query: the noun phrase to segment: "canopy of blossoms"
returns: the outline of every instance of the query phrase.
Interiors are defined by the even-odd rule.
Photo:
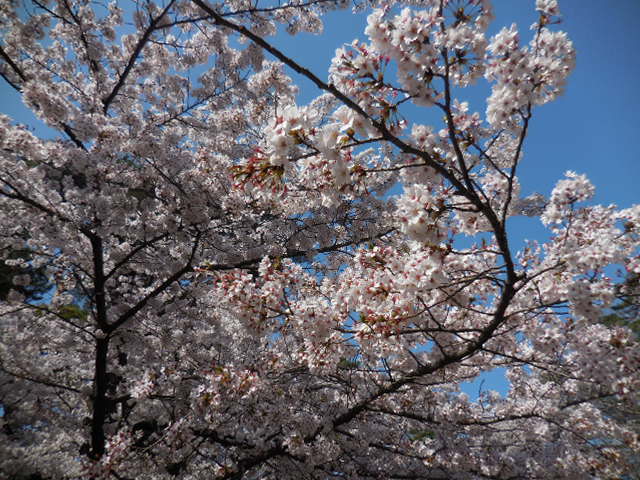
[[[290,2],[175,0],[98,3],[84,0],[11,0],[0,2],[0,74],[38,118],[59,133],[55,138],[41,138],[6,115],[0,115],[0,252],[14,273],[11,291],[0,302],[0,471],[5,478],[214,479],[614,479],[633,472],[639,446],[637,432],[601,407],[605,401],[622,411],[639,408],[640,352],[632,331],[600,322],[617,295],[612,266],[640,275],[640,205],[626,209],[590,205],[594,187],[585,176],[569,171],[549,196],[521,197],[517,173],[535,111],[561,94],[576,57],[570,39],[557,28],[560,11],[556,0],[522,3],[538,12],[537,23],[521,34],[513,25],[488,38],[493,8],[488,0],[371,1],[364,41],[338,47],[327,76],[317,76],[269,42],[282,26],[290,33],[321,31],[324,12],[366,5],[334,0],[294,0]],[[539,217],[549,231],[548,239],[514,250],[507,232],[508,219],[519,214]],[[503,368],[510,386],[506,395],[484,389],[476,399],[460,393],[460,385],[496,368]],[[470,112],[464,90],[484,77],[492,85],[485,112]],[[323,93],[306,105],[296,104],[290,70],[307,78]],[[402,112],[411,105],[439,112],[440,124],[417,124]],[[37,271],[46,278],[48,293],[38,301],[29,295]]]

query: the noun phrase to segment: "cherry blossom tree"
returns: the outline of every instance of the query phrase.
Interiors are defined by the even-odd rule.
[[[622,209],[587,204],[595,189],[585,176],[569,171],[549,196],[521,197],[517,172],[535,111],[561,94],[574,63],[572,43],[557,27],[560,12],[556,0],[536,0],[538,20],[523,40],[514,25],[489,38],[485,33],[493,14],[488,0],[423,0],[410,6],[325,0],[276,1],[140,0],[129,5],[71,0],[15,0],[0,2],[0,73],[37,117],[60,135],[43,139],[5,115],[0,117],[0,250],[29,252],[6,260],[14,287],[0,304],[0,473],[9,478],[448,479],[617,478],[632,471],[631,457],[639,442],[633,429],[598,406],[605,402],[620,411],[638,406],[640,358],[636,336],[625,328],[600,322],[618,292],[609,266],[639,274],[640,206]],[[325,81],[270,42],[277,30],[321,32],[323,12],[339,8],[371,8],[363,40],[338,48]],[[549,239],[513,250],[506,225],[515,214],[538,217],[549,229]],[[502,367],[511,386],[505,395],[485,390],[474,400],[460,391],[460,384]],[[484,76],[492,86],[485,113],[472,112],[464,99],[465,88]],[[323,93],[306,105],[298,105],[289,70],[308,78]],[[415,124],[403,111],[411,104],[438,112],[440,125]],[[29,271],[42,272],[51,288],[42,299],[28,298]]]

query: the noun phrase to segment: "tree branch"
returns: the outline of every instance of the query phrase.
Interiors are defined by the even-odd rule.
[[[119,90],[123,87],[126,80],[151,35],[156,29],[158,23],[175,3],[175,0],[171,0],[160,14],[153,19],[139,40],[124,70],[109,95],[102,99],[103,107],[103,111],[106,115],[110,106],[113,101],[118,94]]]

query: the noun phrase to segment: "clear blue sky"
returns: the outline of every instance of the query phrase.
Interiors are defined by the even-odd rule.
[[[559,27],[567,32],[577,51],[577,67],[569,79],[565,95],[556,101],[537,109],[534,113],[520,174],[524,195],[537,191],[546,196],[567,169],[587,174],[596,187],[596,202],[606,204],[614,203],[623,208],[640,202],[640,122],[638,118],[640,102],[640,31],[637,24],[640,17],[640,0],[560,0],[563,22]],[[283,34],[276,39],[276,44],[287,54],[323,78],[327,78],[327,69],[336,48],[357,38],[365,40],[363,33],[366,23],[366,14],[353,15],[346,10],[328,15],[323,36],[303,35],[293,37]],[[518,25],[523,43],[530,39],[529,26],[535,21],[534,0],[494,0],[496,18],[490,30],[491,34],[514,22]],[[51,134],[24,109],[18,95],[6,84],[0,82],[0,112],[10,115],[17,121],[33,126],[39,134]],[[544,238],[545,231],[536,219],[514,219],[510,229],[516,245],[524,238]],[[469,98],[461,94],[461,100],[470,100],[471,108],[484,114],[485,106],[483,100],[489,90],[482,83]],[[302,81],[299,103],[306,103],[318,93],[313,85]],[[488,375],[487,387],[504,391],[507,385],[501,375]],[[428,124],[428,113],[421,119],[419,110],[414,110],[416,117],[409,119]],[[477,383],[464,388],[470,395],[477,391]]]

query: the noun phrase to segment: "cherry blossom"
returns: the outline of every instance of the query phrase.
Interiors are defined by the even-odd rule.
[[[0,302],[0,473],[6,478],[229,479],[421,478],[444,479],[624,478],[633,472],[639,446],[638,432],[603,408],[604,401],[622,411],[639,406],[640,358],[637,339],[629,329],[602,323],[622,282],[615,272],[640,273],[640,208],[593,205],[594,185],[581,173],[568,172],[548,195],[522,197],[518,175],[537,110],[563,93],[576,56],[568,35],[556,29],[559,6],[555,0],[530,2],[540,16],[531,31],[519,32],[513,24],[486,36],[493,17],[490,1],[356,2],[321,0],[270,2],[178,0],[99,4],[76,0],[25,0],[0,3],[0,74],[35,116],[58,133],[46,138],[0,114],[0,249],[11,272],[11,289]],[[320,33],[325,13],[345,7],[370,8],[363,38],[337,47],[327,75],[315,75],[272,42],[278,31]],[[516,215],[538,217],[549,235],[515,250],[507,223]],[[462,393],[460,385],[497,369],[505,373],[509,391],[481,390],[476,398]],[[484,113],[471,110],[464,89],[483,77],[492,85]],[[303,76],[321,91],[308,105],[298,103],[291,71]],[[417,107],[435,109],[441,122],[430,125],[408,112]],[[46,278],[46,295],[34,298],[35,270]]]

